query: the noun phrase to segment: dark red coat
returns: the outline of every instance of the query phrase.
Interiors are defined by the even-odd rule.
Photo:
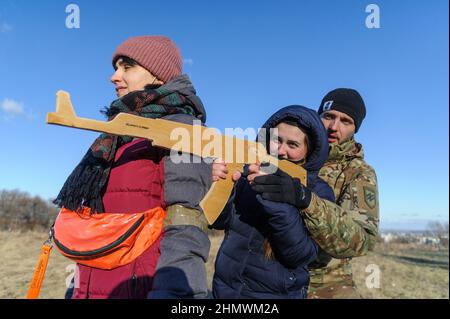
[[[118,148],[103,199],[105,212],[112,213],[139,213],[158,206],[165,207],[164,196],[164,159],[165,152],[161,149],[152,147],[148,140],[137,139]],[[131,263],[111,270],[98,269],[78,264],[78,273],[75,277],[75,288],[72,298],[76,299],[95,298],[119,298],[123,299],[136,298],[145,298],[152,287],[152,281],[160,253],[159,245],[163,235],[162,233],[158,240],[139,257]]]

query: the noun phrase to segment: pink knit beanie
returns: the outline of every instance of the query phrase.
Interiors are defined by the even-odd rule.
[[[159,79],[165,82],[169,81],[175,77],[182,75],[182,61],[180,51],[172,40],[163,36],[139,36],[135,37],[131,37],[117,47],[117,48],[113,55],[112,61],[113,67],[120,56],[125,56],[133,59]]]

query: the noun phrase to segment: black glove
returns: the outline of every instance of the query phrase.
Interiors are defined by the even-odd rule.
[[[309,206],[311,199],[311,191],[301,184],[300,180],[292,177],[279,169],[274,174],[258,176],[254,179],[254,183],[251,188],[256,192],[262,194],[262,198],[268,200],[288,203],[295,206],[301,210],[306,208]]]

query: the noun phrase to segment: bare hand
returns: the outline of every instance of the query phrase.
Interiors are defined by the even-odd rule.
[[[229,171],[225,162],[220,158],[217,159],[213,161],[212,170],[212,175],[213,181],[217,181],[220,179],[226,179],[227,175],[228,175]],[[239,171],[235,171],[232,176],[232,180],[235,182],[241,177],[241,173]]]
[[[261,170],[261,165],[257,163],[258,164],[253,164],[249,165],[248,169],[249,175],[247,176],[247,180],[251,183],[249,184],[253,184],[253,180],[258,176],[267,175],[267,173],[266,173]]]

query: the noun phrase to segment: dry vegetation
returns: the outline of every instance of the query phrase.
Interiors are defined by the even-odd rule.
[[[448,269],[449,259],[448,250],[440,251],[422,248],[415,245],[388,245],[380,244],[373,253],[363,257],[355,258],[353,264],[356,282],[362,295],[366,298],[449,298],[449,274]],[[0,273],[2,277],[0,284],[0,298],[24,298],[40,251],[40,247],[46,238],[46,233],[38,231],[18,232],[0,231],[0,252],[2,259],[0,266]],[[64,298],[66,276],[70,274],[66,269],[70,265],[71,261],[63,257],[54,249],[51,254],[47,272],[40,298]],[[366,268],[371,264],[378,266],[381,272],[380,288],[367,289],[365,282],[368,275]],[[208,263],[208,274],[210,283],[214,267],[214,261],[216,253],[222,239],[222,235],[211,235],[212,250]]]
[[[25,192],[18,190],[0,190],[0,230],[11,230],[15,231],[27,229],[28,230],[43,230],[48,229],[51,223],[55,219],[58,209],[50,201],[46,201],[38,196],[32,196]]]
[[[374,252],[366,256],[354,259],[353,264],[353,269],[355,276],[355,280],[362,295],[366,298],[419,298],[428,299],[449,298],[449,253],[448,248],[444,250],[439,250],[414,244],[379,244],[376,248]],[[367,289],[365,282],[368,275],[366,268],[369,264],[374,264],[378,266],[381,272],[380,289]]]

